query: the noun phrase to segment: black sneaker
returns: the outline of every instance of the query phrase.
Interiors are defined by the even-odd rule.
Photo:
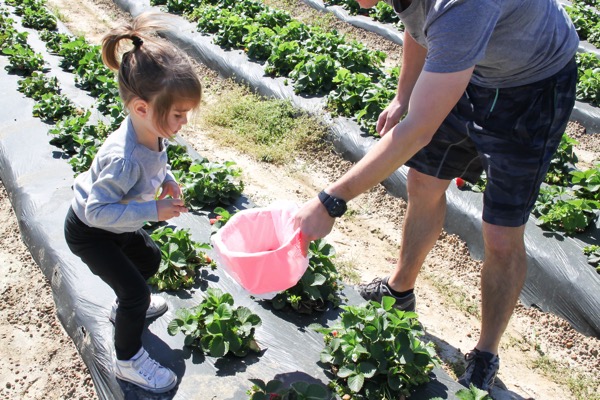
[[[496,376],[499,369],[499,357],[491,353],[479,351],[478,349],[474,349],[465,355],[465,359],[468,363],[464,374],[459,378],[458,382],[462,385],[468,388],[471,383],[478,388],[484,391],[489,391],[493,387]]]
[[[416,308],[416,296],[412,293],[402,297],[393,296],[387,284],[389,277],[384,278],[376,278],[370,283],[358,285],[359,294],[366,300],[373,300],[381,303],[383,296],[395,297],[396,301],[393,307],[403,311],[407,311],[414,312]]]

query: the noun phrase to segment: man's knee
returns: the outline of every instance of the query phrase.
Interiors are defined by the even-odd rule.
[[[514,255],[520,256],[525,252],[524,241],[524,225],[519,227],[507,227],[494,225],[484,222],[483,225],[483,235],[486,255],[492,255],[509,258]]]
[[[441,179],[428,175],[422,173],[410,167],[407,177],[407,190],[409,199],[417,199],[425,201],[438,201],[444,194],[450,181]]]

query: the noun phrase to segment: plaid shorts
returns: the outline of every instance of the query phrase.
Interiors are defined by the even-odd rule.
[[[424,174],[448,180],[458,177],[475,183],[485,170],[487,181],[484,197],[483,220],[491,224],[516,228],[526,223],[533,208],[554,153],[559,145],[575,102],[575,90],[577,79],[577,67],[574,59],[552,77],[530,84],[510,88],[492,89],[469,84],[464,94],[433,137],[431,142],[411,158],[406,165]]]

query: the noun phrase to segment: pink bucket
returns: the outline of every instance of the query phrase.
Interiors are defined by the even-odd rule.
[[[300,229],[294,229],[294,215],[298,209],[297,205],[285,202],[272,205],[268,207],[243,210],[237,213],[213,236],[212,241],[220,267],[224,270],[248,292],[255,295],[273,294],[293,287],[301,278],[308,267],[309,262],[308,258],[302,255]]]

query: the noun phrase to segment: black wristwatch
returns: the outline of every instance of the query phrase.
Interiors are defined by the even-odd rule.
[[[334,218],[340,217],[347,211],[347,206],[345,201],[339,198],[337,198],[328,194],[324,191],[321,191],[318,196],[319,199],[323,205],[326,209],[329,215]]]

